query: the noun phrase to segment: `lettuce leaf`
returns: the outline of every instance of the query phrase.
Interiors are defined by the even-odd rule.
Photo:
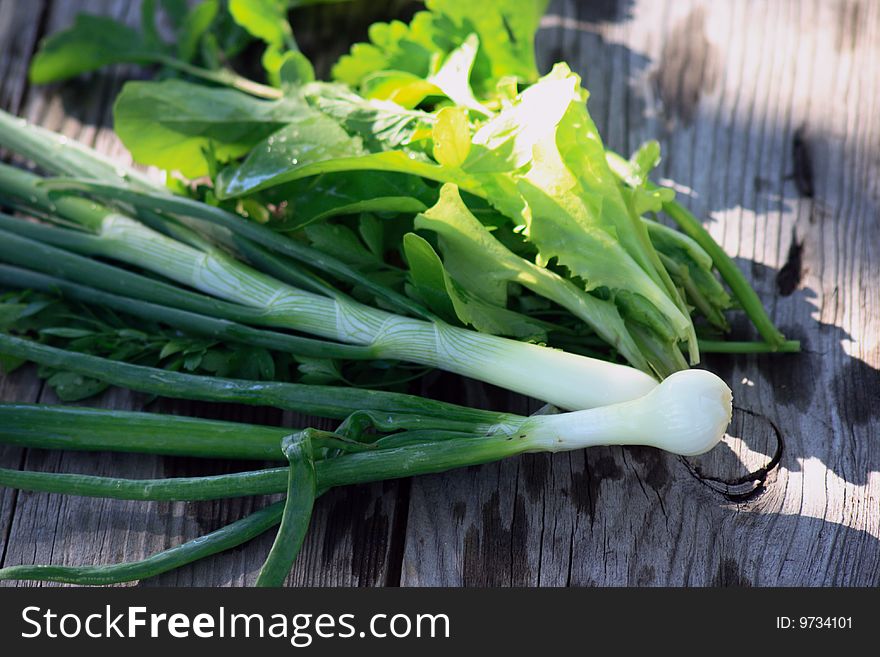
[[[490,231],[473,215],[463,201],[455,185],[443,185],[438,204],[416,217],[415,228],[436,232],[445,268],[454,279],[477,296],[499,306],[507,305],[509,285],[515,282],[567,309],[583,321],[634,366],[649,371],[649,366],[627,329],[614,303],[591,295],[571,281],[512,252],[494,237]]]
[[[479,97],[493,96],[499,82],[505,78],[514,78],[524,83],[534,82],[538,76],[534,53],[534,37],[549,0],[487,0],[481,3],[470,0],[426,0],[428,11],[418,12],[409,24],[398,21],[373,24],[369,31],[369,43],[357,43],[335,65],[332,72],[334,78],[357,88],[375,88],[375,82],[370,82],[371,76],[382,75],[387,79],[390,71],[408,74],[395,76],[398,82],[412,84],[419,80],[427,80],[437,72],[440,62],[466,42],[470,35],[475,35],[479,42],[479,48],[474,55],[469,81]]]
[[[457,279],[449,274],[431,245],[423,238],[413,233],[407,233],[403,240],[404,251],[410,268],[411,286],[410,295],[423,303],[445,320],[454,323],[458,320],[463,324],[471,326],[481,332],[543,342],[547,339],[547,324],[488,301],[473,293]]]

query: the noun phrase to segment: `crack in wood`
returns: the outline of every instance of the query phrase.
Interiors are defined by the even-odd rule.
[[[701,469],[686,457],[677,457],[685,466],[688,472],[698,481],[731,502],[739,503],[752,500],[765,490],[768,476],[779,466],[784,449],[784,443],[783,434],[775,422],[765,415],[743,408],[734,406],[735,410],[766,421],[773,430],[776,440],[776,446],[770,460],[763,466],[753,471],[739,477],[728,479],[707,475],[699,470]]]
[[[789,296],[797,289],[801,282],[804,274],[803,258],[804,240],[798,240],[796,232],[793,229],[792,233],[791,242],[785,262],[776,275],[776,287],[780,295],[784,297]]]
[[[811,147],[806,137],[806,127],[802,124],[794,131],[792,139],[792,151],[793,171],[792,178],[800,195],[813,200],[815,191]]]

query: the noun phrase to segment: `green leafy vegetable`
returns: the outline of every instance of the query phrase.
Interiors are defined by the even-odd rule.
[[[114,118],[116,131],[138,161],[168,169],[175,169],[192,178],[209,174],[209,166],[204,152],[210,148],[214,158],[221,163],[243,155],[263,139],[302,114],[309,118],[315,113],[297,98],[289,97],[276,101],[260,100],[234,90],[206,87],[177,80],[168,80],[160,82],[131,82],[125,85],[114,106]]]
[[[625,326],[614,304],[591,295],[571,282],[552,272],[514,254],[492,236],[488,229],[477,220],[462,201],[455,186],[448,185],[443,188],[439,203],[416,218],[415,227],[436,232],[446,268],[456,280],[479,296],[497,305],[507,304],[509,284],[518,283],[561,305],[585,322],[636,367],[647,370],[647,364]]]
[[[291,380],[291,373],[275,365],[284,362],[284,356],[264,348],[188,335],[162,327],[156,322],[133,319],[100,307],[67,302],[56,297],[24,291],[0,294],[0,329],[15,335],[34,335],[39,341],[78,352],[177,370],[222,376],[234,376],[255,380]],[[90,397],[104,390],[107,386],[97,380],[73,372],[42,367],[39,373],[62,401],[76,401]],[[0,271],[0,283],[6,282]],[[136,324],[141,330],[130,328]]]
[[[219,0],[206,0],[195,5],[180,21],[180,26],[178,30],[177,47],[177,55],[179,59],[188,62],[193,61],[197,55],[203,38],[211,27],[219,11]]]
[[[457,183],[470,192],[484,197],[523,229],[523,234],[538,251],[539,264],[558,263],[583,291],[607,290],[626,322],[640,324],[641,341],[654,344],[644,355],[617,322],[609,327],[595,315],[601,336],[615,336],[611,342],[633,363],[665,375],[683,366],[678,341],[686,341],[692,361],[699,359],[695,332],[684,301],[655,251],[629,189],[621,185],[605,161],[604,147],[584,105],[586,96],[578,77],[561,64],[474,131],[461,109],[446,108],[439,113],[432,132],[436,165],[398,150],[370,154],[353,150],[334,158],[326,143],[313,145],[310,137],[307,159],[291,155],[296,147],[287,145],[279,154],[267,143],[254,149],[242,165],[229,169],[218,179],[220,197],[246,193],[300,177],[336,171],[388,170]]]
[[[293,39],[293,33],[287,18],[287,0],[228,0],[229,11],[233,19],[253,36],[271,45],[282,46],[291,44]]]
[[[411,233],[406,235],[403,242],[416,296],[442,317],[451,317],[482,332],[497,335],[503,335],[543,342],[547,340],[547,325],[487,301],[470,292],[446,272],[440,259],[427,241],[417,235]]]
[[[315,222],[338,216],[370,212],[399,213],[411,214],[423,211],[436,200],[436,191],[415,176],[371,171],[359,171],[348,173],[331,173],[298,180],[266,190],[264,197],[268,202],[277,204],[282,208],[278,230],[285,231],[295,230]]]
[[[429,79],[436,73],[440,62],[467,41],[472,33],[479,48],[474,55],[466,55],[473,61],[464,68],[471,69],[470,82],[479,95],[486,96],[494,93],[500,80],[511,77],[524,82],[532,82],[538,77],[534,55],[534,36],[548,0],[496,0],[481,3],[464,0],[427,0],[428,11],[417,13],[408,25],[399,21],[372,24],[369,33],[370,42],[354,44],[349,55],[343,56],[333,69],[333,78],[374,93],[381,88],[383,97],[391,97],[399,102],[401,98],[388,93],[388,83],[393,78],[397,87],[416,87],[420,78],[428,85],[443,88]],[[372,80],[380,75],[386,80],[381,87]],[[431,92],[423,84],[425,95]],[[396,78],[389,77],[389,72],[396,74]]]
[[[315,83],[304,88],[303,93],[312,105],[340,123],[347,131],[360,137],[371,152],[410,146],[422,139],[430,136],[430,128],[434,121],[434,115],[425,112],[406,110],[395,103],[366,99],[337,84]]]
[[[253,36],[265,42],[266,46],[261,60],[269,81],[275,86],[307,83],[314,80],[314,71],[308,59],[298,51],[290,24],[287,18],[288,0],[229,0],[228,6],[229,12],[235,22]]]
[[[30,81],[38,85],[65,79],[96,70],[108,65],[119,63],[136,63],[143,64],[160,62],[167,53],[156,44],[147,44],[139,32],[110,18],[79,13],[72,26],[45,39],[30,64]]]

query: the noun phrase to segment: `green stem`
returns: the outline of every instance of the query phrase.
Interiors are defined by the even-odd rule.
[[[138,480],[77,474],[27,471],[0,469],[0,486],[27,491],[138,501],[197,501],[282,493],[286,490],[289,477],[289,467],[275,468],[222,475]],[[466,434],[451,432],[404,431],[379,440],[376,446],[386,449],[405,447],[413,448],[423,443],[474,437]],[[332,463],[328,471],[332,477],[335,467]]]
[[[373,451],[350,454],[317,462],[318,485],[320,489],[413,476],[438,473],[453,469],[484,464],[527,452],[537,450],[529,435],[470,436],[418,443]]]
[[[259,382],[195,375],[141,366],[61,349],[0,333],[0,352],[51,367],[75,372],[113,385],[160,396],[206,401],[267,406],[338,419],[366,411],[373,413],[374,424],[386,429],[429,429],[437,426],[464,431],[484,431],[497,424],[514,423],[521,419],[514,415],[470,408],[401,393],[363,389],[277,382]],[[436,418],[440,423],[430,423],[429,418]]]
[[[693,240],[683,233],[651,219],[642,217],[642,222],[646,227],[653,246],[660,252],[665,252],[669,255],[676,250],[682,250],[690,260],[707,271],[711,271],[713,264],[711,257]]]
[[[673,258],[658,250],[661,261],[676,283],[685,291],[687,299],[701,312],[712,325],[722,330],[729,328],[726,320],[722,312],[712,304],[692,278],[688,266],[678,262]],[[698,345],[702,348],[698,339]]]
[[[94,236],[19,220],[0,213],[0,258],[3,262],[64,279],[73,280],[80,284],[121,296],[133,298],[160,305],[173,307],[199,314],[239,322],[268,325],[274,324],[263,310],[241,305],[177,287],[156,279],[141,275],[65,250],[69,248],[79,251],[90,251],[90,242]]]
[[[61,216],[68,222],[74,224],[86,233],[97,233],[102,222],[108,213],[108,209],[98,205],[88,199],[71,195],[51,197],[49,189],[36,185],[42,178],[25,170],[6,164],[0,163],[0,196],[5,204],[12,204],[22,207],[33,208],[44,214]]]
[[[41,168],[59,175],[82,176],[109,181],[115,181],[148,189],[161,189],[162,187],[141,173],[114,160],[74,140],[26,121],[0,110],[0,145],[9,150],[37,163]]]
[[[627,250],[636,255],[637,260],[660,288],[664,290],[679,312],[682,318],[687,322],[682,328],[670,313],[665,313],[673,325],[677,327],[679,332],[678,336],[686,341],[689,354],[689,365],[695,365],[700,362],[698,342],[694,325],[685,299],[674,283],[669,273],[661,261],[659,256],[650,239],[647,227],[634,210],[630,202],[626,202],[627,214],[631,221],[631,225],[638,241],[631,245]],[[680,350],[672,349],[679,352],[675,356],[681,356]]]
[[[211,533],[158,553],[139,561],[111,565],[93,566],[28,565],[12,566],[0,569],[0,580],[31,580],[52,581],[83,585],[106,585],[145,579],[167,572],[196,561],[238,546],[260,535],[278,523],[283,511],[283,504],[279,502],[266,507]]]
[[[278,444],[291,429],[231,423],[187,417],[77,407],[0,403],[0,442],[28,447],[55,449],[97,451],[111,451],[243,460],[279,460]]]
[[[787,340],[778,346],[764,342],[748,341],[700,340],[701,350],[706,353],[750,354],[771,353],[796,353],[801,351],[800,341],[796,340]]]
[[[779,348],[762,341],[736,341],[699,339],[700,353],[730,353],[734,354],[767,353],[795,353],[801,350],[800,340],[787,340]],[[580,336],[576,338],[563,341],[557,339],[554,343],[567,350],[581,349],[585,347],[600,348],[607,348],[608,344],[603,340],[595,336]]]
[[[776,328],[766,311],[760,299],[736,264],[715,241],[694,215],[676,201],[663,203],[663,211],[674,220],[681,230],[698,244],[711,258],[716,268],[764,340],[773,347],[780,348],[785,341],[783,334]],[[630,168],[630,163],[626,159],[608,150],[605,155],[613,171],[619,175]],[[646,188],[650,190],[659,189],[659,186],[646,181]]]
[[[659,378],[663,379],[678,371],[688,369],[688,363],[684,358],[674,337],[671,342],[663,340],[658,333],[650,330],[637,321],[627,321],[627,328],[640,349],[656,372]]]
[[[213,339],[250,345],[307,357],[358,360],[375,359],[376,355],[370,347],[344,344],[292,335],[274,331],[262,330],[238,323],[112,294],[50,276],[0,264],[0,285],[60,294],[85,304],[99,305],[152,322],[160,322],[186,332]],[[0,238],[5,234],[0,230]]]
[[[290,465],[286,500],[281,522],[273,545],[256,581],[257,587],[277,587],[282,585],[289,573],[305,539],[312,513],[317,491],[315,463],[312,457],[312,448],[309,428],[284,438],[282,450]]]
[[[63,189],[83,191],[114,200],[120,200],[139,208],[159,210],[223,227],[265,248],[309,265],[349,283],[363,287],[390,304],[399,311],[425,319],[433,319],[433,315],[420,304],[369,278],[347,264],[329,255],[276,232],[269,228],[219,208],[193,200],[167,194],[136,190],[117,185],[98,183],[86,180],[75,180],[57,179],[48,181],[43,186],[54,189]]]
[[[29,491],[140,501],[197,501],[280,493],[285,490],[285,483],[288,477],[288,467],[211,476],[140,480],[73,474],[12,470],[0,468],[0,486]]]
[[[292,431],[286,428],[123,411],[44,405],[0,404],[0,442],[27,447],[97,451],[112,451],[236,459],[280,460],[284,458],[277,446]],[[519,418],[519,422],[496,427],[493,434],[462,434],[460,438],[444,435],[438,440],[430,440],[430,432],[423,432],[424,439],[414,444],[349,453],[317,461],[318,489],[443,471],[454,468],[477,465],[528,451],[543,449],[528,432],[518,433],[518,427],[524,426],[527,418]]]
[[[285,283],[339,300],[348,297],[318,276],[302,267],[291,258],[280,256],[246,238],[235,235],[231,241],[231,246],[237,250],[245,259],[257,269]]]
[[[190,75],[225,86],[231,87],[254,96],[267,99],[280,99],[283,95],[282,90],[261,84],[239,75],[230,69],[223,69],[215,71],[195,66],[171,56],[157,54],[154,58],[156,62],[173,68]]]
[[[785,343],[785,337],[774,325],[757,294],[735,263],[714,240],[692,213],[676,201],[662,204],[664,212],[673,219],[683,232],[696,241],[711,256],[715,266],[764,340],[778,349]]]

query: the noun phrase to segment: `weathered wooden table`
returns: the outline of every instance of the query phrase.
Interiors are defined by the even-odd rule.
[[[603,448],[554,456],[530,456],[448,474],[334,490],[319,500],[310,534],[289,583],[299,585],[880,585],[880,1],[567,0],[554,2],[538,37],[542,64],[563,58],[582,74],[592,94],[589,106],[609,146],[627,153],[646,138],[659,137],[665,156],[659,174],[678,183],[682,196],[749,276],[784,332],[804,342],[800,356],[707,358],[706,363],[733,387],[737,409],[726,443],[704,458],[682,460],[651,449]],[[214,529],[261,505],[264,500],[142,504],[0,490],[0,564],[42,563],[89,564],[135,559]],[[137,22],[138,4],[120,1],[0,0],[0,103],[2,107],[127,160],[110,127],[110,103],[123,80],[139,72],[121,68],[83,80],[41,88],[28,86],[25,68],[39,38],[68,24],[77,11],[86,10]],[[0,447],[1,466],[138,477],[176,476],[228,471],[234,465],[183,459],[47,452]],[[273,538],[269,534],[243,547],[151,581],[145,585],[244,584],[251,582]],[[321,9],[315,22],[297,32],[305,43],[361,36],[365,18],[351,9]],[[297,426],[302,420],[281,412],[163,401],[160,410]],[[0,380],[0,398],[7,401],[56,402],[29,368]],[[527,412],[534,403],[468,382],[462,400]],[[102,407],[140,408],[144,398],[115,389],[94,402]],[[424,384],[427,392],[440,393],[454,380],[442,375]]]

